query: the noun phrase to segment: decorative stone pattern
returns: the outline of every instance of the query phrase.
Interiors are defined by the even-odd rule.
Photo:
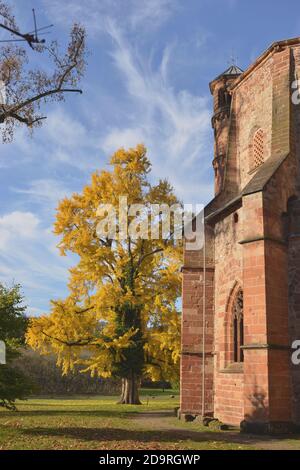
[[[263,129],[259,129],[255,132],[253,140],[253,167],[254,169],[264,163],[264,153],[265,155],[264,148],[264,133]]]

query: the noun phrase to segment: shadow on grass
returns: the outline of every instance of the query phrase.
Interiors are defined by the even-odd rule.
[[[95,442],[132,441],[138,443],[156,442],[161,443],[167,442],[174,443],[189,441],[201,443],[215,443],[227,445],[233,444],[240,445],[252,445],[272,442],[284,445],[290,438],[299,439],[299,436],[273,436],[261,435],[257,436],[253,435],[241,434],[237,429],[233,429],[226,431],[215,431],[204,428],[198,429],[185,427],[174,417],[174,425],[170,419],[174,416],[171,411],[157,410],[141,411],[125,410],[80,410],[76,411],[72,410],[68,411],[62,410],[40,410],[22,411],[15,414],[14,415],[19,417],[26,416],[36,417],[41,416],[45,417],[45,424],[48,417],[69,415],[75,417],[90,418],[119,418],[128,420],[128,425],[131,418],[135,421],[138,417],[139,424],[146,427],[146,429],[129,429],[118,427],[101,427],[104,423],[99,420],[99,427],[70,426],[62,427],[57,427],[53,426],[49,427],[37,426],[31,428],[24,426],[18,430],[21,434],[30,438],[39,437],[52,438],[75,439],[85,442]],[[11,418],[13,414],[9,411],[8,413],[1,413],[2,417],[6,414]],[[170,418],[167,421],[163,418]],[[147,421],[149,417],[151,421]]]
[[[45,409],[33,410],[17,410],[16,412],[6,411],[1,411],[0,418],[25,417],[33,417],[46,416],[44,417],[53,416],[51,417],[60,416],[73,416],[92,417],[125,418],[131,418],[136,416],[143,417],[148,417],[161,418],[174,416],[173,410],[159,410],[155,411],[149,410],[135,410],[128,407],[122,409],[123,405],[119,405],[121,408],[112,407],[111,409],[106,406],[106,409],[101,410],[93,409],[84,410],[80,404],[81,410],[76,410],[72,409],[77,405],[71,405],[69,410],[59,410],[55,404],[56,409],[54,410],[48,409],[48,404]]]
[[[200,443],[209,442],[222,444],[253,445],[259,441],[260,443],[273,441],[284,442],[284,439],[279,438],[275,439],[270,436],[259,436],[240,434],[236,431],[214,432],[183,429],[149,430],[134,430],[118,428],[97,428],[75,427],[53,428],[36,427],[31,429],[27,428],[22,430],[23,435],[44,437],[77,439],[83,441],[104,441],[108,442],[117,441],[133,441],[142,443],[149,442],[162,442],[177,443],[181,441],[192,441]]]
[[[6,412],[7,411],[1,412],[0,417],[10,418],[29,417],[34,417],[45,416],[45,418],[49,417],[62,416],[70,416],[77,417],[75,416],[90,417],[95,417],[122,418],[130,418],[130,415],[135,415],[140,412],[132,410],[128,411],[124,410],[117,411],[119,410],[80,410],[76,411],[72,410],[50,410],[46,409],[43,410],[18,411],[14,413],[10,411]]]
[[[227,435],[220,433],[203,432],[179,430],[175,429],[173,430],[157,431],[129,430],[118,428],[94,428],[76,427],[54,428],[48,428],[39,427],[31,429],[22,429],[23,435],[27,435],[32,437],[36,436],[53,437],[58,438],[58,437],[78,439],[82,441],[124,441],[147,442],[172,442],[177,443],[178,441],[191,440],[198,442],[217,441],[227,443],[238,443],[245,444],[245,439],[241,439],[236,435]]]

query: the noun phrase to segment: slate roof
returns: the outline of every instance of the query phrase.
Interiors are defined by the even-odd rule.
[[[238,76],[242,74],[243,72],[243,70],[239,67],[236,65],[232,65],[228,68],[222,73],[216,77],[213,81],[213,82],[224,76]]]
[[[244,72],[243,71],[240,67],[239,67],[236,65],[231,65],[229,68],[224,71],[221,75],[238,75]]]
[[[253,177],[245,187],[242,192],[243,196],[255,193],[263,190],[265,186],[271,178],[276,171],[285,160],[288,157],[289,153],[278,156],[269,158],[256,172]]]
[[[255,173],[251,180],[237,196],[230,200],[220,207],[212,212],[210,212],[209,208],[212,203],[219,197],[217,196],[206,206],[205,211],[207,214],[205,218],[207,222],[213,222],[216,218],[237,205],[241,202],[243,196],[249,195],[258,192],[263,191],[265,187],[277,170],[290,154],[286,153],[279,156],[270,157]]]

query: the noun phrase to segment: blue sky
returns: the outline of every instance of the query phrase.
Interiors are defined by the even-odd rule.
[[[1,199],[0,220],[0,281],[10,284],[14,280],[22,285],[30,315],[36,315],[48,311],[50,298],[60,298],[66,295],[67,270],[74,260],[60,257],[56,248],[57,240],[51,232],[58,199],[81,189],[88,182],[92,171],[106,167],[109,156],[120,146],[131,147],[142,141],[147,147],[153,166],[153,178],[168,177],[180,198],[186,203],[205,203],[212,197],[213,177],[211,162],[213,155],[212,136],[210,121],[212,104],[207,83],[228,67],[232,51],[238,58],[238,65],[244,69],[275,40],[298,36],[300,32],[299,2],[292,0],[286,2],[266,0],[114,0],[10,0],[9,4],[13,7],[19,24],[28,30],[32,29],[31,8],[35,6],[40,24],[56,24],[51,35],[64,44],[72,21],[81,21],[87,28],[89,52],[88,67],[82,85],[84,95],[69,97],[65,103],[48,105],[44,111],[49,115],[42,129],[38,129],[31,139],[25,128],[18,131],[12,144],[2,145],[0,160],[0,195]]]

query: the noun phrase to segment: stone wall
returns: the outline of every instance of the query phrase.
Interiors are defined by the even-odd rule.
[[[213,317],[213,298],[214,280],[213,247],[209,231],[207,228],[206,239],[206,266],[204,272],[204,266],[203,251],[185,251],[184,260],[184,265],[182,269],[182,298],[183,302],[182,307],[183,312],[182,319],[182,344],[181,367],[181,401],[180,405],[181,413],[199,415],[203,412],[202,401],[202,396],[203,372],[205,380],[205,401],[205,414],[213,413],[213,336],[214,332]],[[203,315],[203,294],[205,284],[205,319]],[[205,354],[203,357],[203,333],[205,333]],[[206,329],[203,332],[203,323]],[[203,360],[205,357],[205,364]]]
[[[291,364],[291,341],[300,338],[300,221],[300,175],[300,106],[292,105],[292,81],[300,75],[300,45],[284,46],[274,48],[242,79],[232,85],[231,117],[225,114],[216,126],[215,158],[226,153],[224,172],[221,176],[225,185],[221,192],[208,207],[209,213],[224,209],[210,220],[205,277],[203,269],[203,252],[186,252],[183,270],[183,302],[181,388],[181,409],[182,413],[201,414],[203,368],[205,362],[205,411],[213,411],[215,417],[226,423],[237,425],[246,418],[246,423],[258,423],[281,430],[292,421],[300,424],[300,371]],[[236,293],[241,287],[244,295],[244,363],[233,363],[232,303]],[[269,164],[254,170],[251,162],[253,135],[258,128],[264,129],[264,161]],[[213,90],[215,114],[219,112],[219,92],[226,81],[216,79]],[[262,187],[249,192],[242,191],[255,175],[257,170]],[[206,297],[205,325],[203,325],[203,304],[204,276]],[[239,203],[228,209],[226,205],[230,199],[240,197]],[[271,168],[271,173],[265,180],[263,168]],[[203,355],[203,326],[205,327],[205,359]],[[220,190],[220,174],[216,186]]]
[[[239,424],[243,417],[243,368],[233,368],[233,338],[232,323],[233,315],[231,299],[235,298],[235,291],[239,288],[243,288],[242,255],[242,246],[237,242],[242,238],[243,228],[242,210],[241,208],[220,221],[215,226],[215,284],[216,288],[215,297],[215,345],[214,349],[215,355],[214,363],[215,367],[215,396],[214,415],[222,422],[234,424]]]

